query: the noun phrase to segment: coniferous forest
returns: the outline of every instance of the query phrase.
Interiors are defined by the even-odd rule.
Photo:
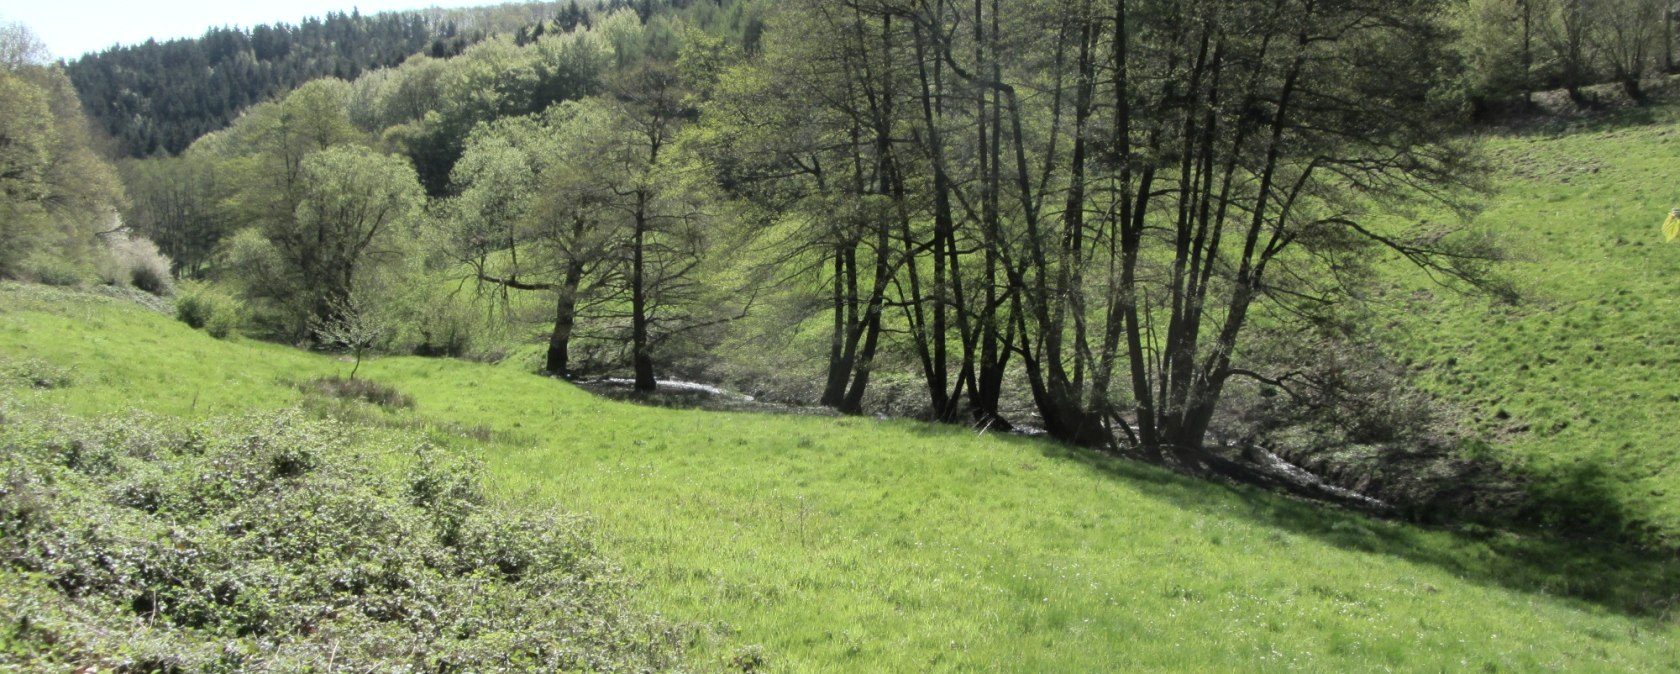
[[[199,38],[116,46],[72,61],[66,69],[89,113],[119,145],[121,152],[132,157],[178,154],[200,136],[225,127],[246,108],[318,78],[356,79],[364,71],[394,66],[420,52],[440,59],[455,55],[491,33],[509,33],[547,17],[554,7],[558,18],[583,16],[576,4],[561,2],[550,5],[511,5],[493,9],[416,11],[363,16],[357,11],[306,18],[295,25],[285,24],[211,28]]]
[[[1680,271],[1671,147],[1680,124],[1673,8],[1648,0],[566,0],[473,8],[344,14],[122,46],[55,63],[22,25],[0,30],[0,472],[0,616],[0,669],[105,666],[151,671],[405,667],[421,671],[1662,671],[1680,656],[1680,478],[1675,477],[1680,319],[1666,281]]]

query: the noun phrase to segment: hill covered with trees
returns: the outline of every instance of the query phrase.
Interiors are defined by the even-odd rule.
[[[403,54],[402,26],[435,31],[449,13],[328,17],[337,31],[394,20],[386,40],[296,43],[297,80],[210,116],[159,112],[157,123],[207,130],[173,151],[106,162],[64,67],[7,47],[5,180],[4,276],[70,285],[102,277],[101,291],[156,306],[216,339],[108,299],[34,286],[0,287],[0,344],[28,357],[0,361],[0,390],[95,415],[132,406],[173,416],[299,408],[398,444],[419,438],[485,460],[505,502],[565,500],[603,518],[603,541],[645,575],[653,608],[699,624],[674,626],[600,603],[647,639],[609,629],[595,646],[669,666],[682,638],[710,667],[828,671],[1007,668],[1037,671],[1306,669],[1659,671],[1674,653],[1674,427],[1672,279],[1680,262],[1656,244],[1679,117],[1667,97],[1668,28],[1647,2],[1452,0],[1185,0],[621,0],[495,8],[496,29],[457,21],[454,37]],[[20,470],[80,485],[63,503],[93,508],[120,473],[89,471],[80,445],[125,471],[149,455],[198,466],[191,441],[131,445],[7,421],[18,438]],[[677,377],[742,390],[756,407],[839,419],[658,411],[601,401],[560,379],[667,405]],[[478,558],[458,566],[367,557],[343,578],[380,564],[456,592],[454,570],[504,574],[498,592],[521,592],[517,574]],[[431,557],[491,555],[522,565],[530,540],[477,548],[434,521]],[[59,602],[39,554],[21,547],[11,556],[30,597]],[[363,612],[408,599],[396,587],[351,584]],[[234,61],[256,62],[255,33],[228,32]],[[126,581],[109,583],[109,613],[175,617],[120,604]],[[431,508],[382,492],[393,522]],[[124,530],[158,531],[155,517],[123,511]],[[175,494],[167,475],[121,494]],[[368,475],[410,468],[398,449]],[[160,57],[143,76],[176,82]],[[321,587],[277,585],[303,602]]]
[[[212,28],[199,38],[114,47],[73,61],[66,69],[91,114],[121,146],[124,153],[136,157],[178,153],[198,137],[221,128],[251,104],[265,100],[319,77],[353,78],[365,70],[393,65],[426,48],[435,38],[456,40],[454,26],[433,26],[418,14],[385,14],[374,16],[332,13],[321,19],[307,19],[297,24],[258,25],[250,29]]]
[[[549,24],[574,25],[588,15],[575,0],[541,3],[510,3],[486,8],[420,10],[363,15],[354,10],[306,18],[295,24],[280,23],[243,27],[212,27],[202,37],[116,46],[72,60],[65,68],[91,116],[117,141],[123,153],[135,157],[179,153],[199,137],[225,127],[247,107],[271,99],[313,79],[328,77],[350,80],[369,70],[391,67],[418,53],[444,59],[493,34],[510,34]]]
[[[559,12],[443,56],[418,54],[351,79],[319,78],[247,109],[225,129],[200,137],[181,155],[127,162],[128,226],[155,241],[181,274],[206,279],[241,302],[248,333],[321,345],[332,323],[385,323],[376,348],[453,355],[541,349],[532,369],[567,377],[627,373],[643,393],[674,372],[744,387],[762,397],[856,414],[879,411],[991,428],[1034,427],[1072,443],[1244,481],[1272,480],[1223,447],[1269,442],[1283,418],[1310,425],[1331,417],[1352,443],[1447,449],[1465,440],[1455,416],[1417,391],[1367,316],[1375,293],[1409,265],[1457,292],[1514,301],[1499,239],[1466,219],[1485,189],[1486,164],[1463,135],[1471,104],[1463,84],[1488,73],[1464,54],[1482,5],[1447,2],[1249,5],[1049,3],[1041,7],[896,1],[614,3]],[[1344,356],[1332,362],[1299,354],[1302,340]],[[1647,67],[1662,53],[1652,32],[1641,38]],[[1597,45],[1614,23],[1593,23]],[[1412,506],[1439,513],[1434,495]]]

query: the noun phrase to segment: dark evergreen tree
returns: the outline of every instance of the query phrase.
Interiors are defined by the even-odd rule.
[[[370,69],[393,66],[430,45],[436,53],[438,35],[449,36],[443,55],[455,55],[483,36],[483,32],[457,36],[453,19],[439,23],[415,13],[358,14],[330,13],[324,18],[308,18],[297,24],[258,25],[248,30],[229,27],[211,28],[202,37],[113,47],[72,61],[66,68],[91,118],[112,136],[126,154],[137,157],[178,153],[204,133],[223,128],[249,104],[272,98],[313,79],[329,76],[351,79]]]

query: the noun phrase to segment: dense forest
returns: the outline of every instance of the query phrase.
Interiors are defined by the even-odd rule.
[[[423,49],[435,39],[465,42],[452,25],[433,27],[415,14],[386,14],[370,17],[332,12],[323,19],[306,19],[298,25],[259,25],[250,29],[212,28],[199,38],[114,47],[76,59],[66,69],[89,111],[131,157],[179,153],[199,136],[224,127],[245,108],[320,77],[354,78],[365,70],[390,66]]]
[[[421,52],[436,59],[452,56],[491,34],[533,31],[539,38],[548,18],[567,28],[589,17],[576,0],[562,0],[550,3],[508,4],[485,8],[391,12],[365,16],[354,10],[306,18],[295,25],[285,24],[210,28],[202,37],[113,47],[72,60],[65,68],[89,112],[129,157],[180,153],[198,137],[225,127],[248,106],[267,100],[311,80],[324,77],[352,80],[365,71],[394,66]]]

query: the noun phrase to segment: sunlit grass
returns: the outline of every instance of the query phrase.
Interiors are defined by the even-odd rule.
[[[1499,533],[1475,540],[1362,518],[1248,490],[1192,481],[1136,464],[1086,455],[1051,443],[902,421],[787,417],[651,409],[600,400],[562,382],[530,375],[515,367],[413,358],[383,358],[362,364],[362,374],[416,398],[412,411],[346,407],[369,423],[417,428],[488,463],[499,498],[548,502],[595,516],[606,551],[643,578],[642,602],[670,616],[701,625],[693,653],[702,667],[722,666],[747,645],[763,644],[774,672],[930,671],[1073,672],[1110,671],[1669,671],[1680,658],[1680,635],[1654,595],[1680,586],[1673,565],[1572,551]],[[0,287],[0,357],[72,366],[71,385],[30,394],[85,415],[135,407],[172,415],[211,416],[301,404],[297,382],[347,372],[350,364],[270,344],[218,341],[164,317],[108,300],[29,286]]]
[[[1502,237],[1515,258],[1506,268],[1524,297],[1511,307],[1443,292],[1419,280],[1395,293],[1388,308],[1391,334],[1400,352],[1416,362],[1422,383],[1464,407],[1506,460],[1559,480],[1587,481],[1614,497],[1610,505],[1647,529],[1628,533],[1680,544],[1680,379],[1680,245],[1665,245],[1659,228],[1670,209],[1680,205],[1680,110],[1662,107],[1620,115],[1576,128],[1488,138],[1484,144],[1498,171],[1497,191],[1473,223]]]

